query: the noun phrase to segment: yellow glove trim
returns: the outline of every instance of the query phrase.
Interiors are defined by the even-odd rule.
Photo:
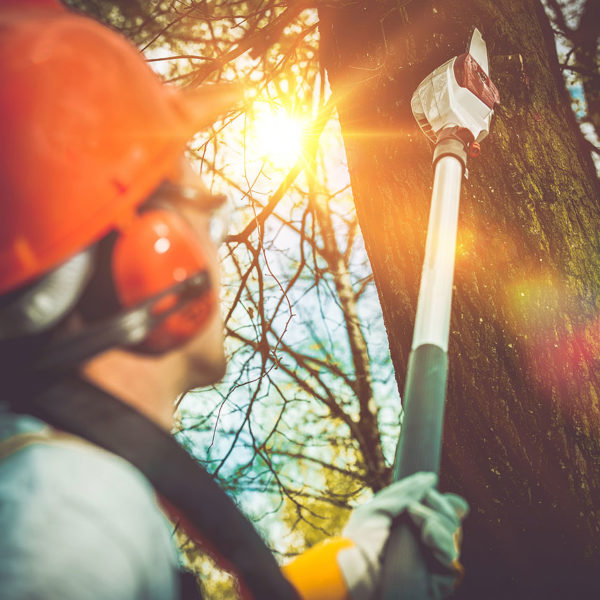
[[[355,546],[351,540],[339,537],[326,540],[318,544],[302,554],[281,569],[284,575],[296,589],[303,600],[348,600],[349,596],[348,590],[337,561],[337,555],[340,551]]]

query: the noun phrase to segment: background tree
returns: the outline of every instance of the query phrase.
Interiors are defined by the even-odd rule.
[[[465,598],[514,598],[593,597],[599,590],[600,468],[598,388],[595,371],[600,343],[598,183],[586,144],[570,109],[548,20],[539,1],[461,1],[197,2],[78,2],[74,3],[127,32],[168,81],[193,86],[205,81],[244,79],[257,100],[244,120],[234,114],[191,145],[212,184],[237,189],[234,234],[228,243],[226,268],[238,279],[226,293],[231,306],[227,319],[233,368],[226,382],[195,408],[188,403],[181,419],[187,444],[266,527],[279,550],[300,549],[296,537],[277,542],[283,535],[265,515],[281,506],[288,525],[325,535],[329,507],[348,507],[363,486],[375,490],[386,483],[397,418],[377,319],[370,272],[363,259],[346,182],[339,183],[327,118],[334,103],[338,107],[358,217],[377,287],[399,388],[403,386],[424,244],[431,177],[429,147],[410,116],[409,98],[422,77],[447,59],[464,51],[473,25],[483,30],[492,56],[491,71],[503,98],[491,134],[464,184],[450,352],[450,376],[442,486],[465,494],[473,509],[465,528],[464,560],[468,574],[458,596]],[[313,121],[304,155],[286,169],[246,155],[263,102]],[[582,29],[562,5],[550,2],[556,24],[562,15],[569,27]],[[334,96],[330,98],[323,69],[331,80]],[[582,3],[584,15],[595,2]],[[243,164],[241,176],[231,166]]]

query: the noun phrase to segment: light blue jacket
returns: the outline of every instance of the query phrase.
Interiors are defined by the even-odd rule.
[[[177,559],[169,525],[157,504],[153,488],[141,473],[124,460],[86,442],[52,436],[41,422],[31,417],[14,415],[0,407],[0,597],[4,600],[166,600],[179,598],[179,587]],[[32,433],[34,443],[23,444],[16,451],[9,448],[15,439],[30,439]],[[36,441],[41,436],[47,435],[47,441]]]

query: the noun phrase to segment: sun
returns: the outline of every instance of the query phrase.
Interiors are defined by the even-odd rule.
[[[266,102],[256,102],[253,108],[253,117],[250,129],[250,144],[253,153],[257,154],[261,159],[269,161],[274,167],[283,169],[291,167],[301,155],[303,148],[303,140],[305,125],[304,121],[291,115],[282,107]]]

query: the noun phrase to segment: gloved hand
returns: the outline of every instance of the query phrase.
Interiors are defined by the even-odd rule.
[[[352,600],[372,600],[382,571],[382,552],[388,537],[393,519],[404,512],[417,525],[422,543],[431,550],[441,567],[439,573],[432,574],[431,589],[435,591],[435,598],[444,598],[452,593],[457,579],[462,573],[462,567],[458,561],[458,551],[461,522],[468,512],[468,506],[465,500],[455,494],[440,494],[435,488],[437,477],[434,473],[421,472],[395,483],[376,494],[371,501],[357,508],[352,514],[341,536],[352,540],[354,545],[337,553],[337,560],[351,596]]]

